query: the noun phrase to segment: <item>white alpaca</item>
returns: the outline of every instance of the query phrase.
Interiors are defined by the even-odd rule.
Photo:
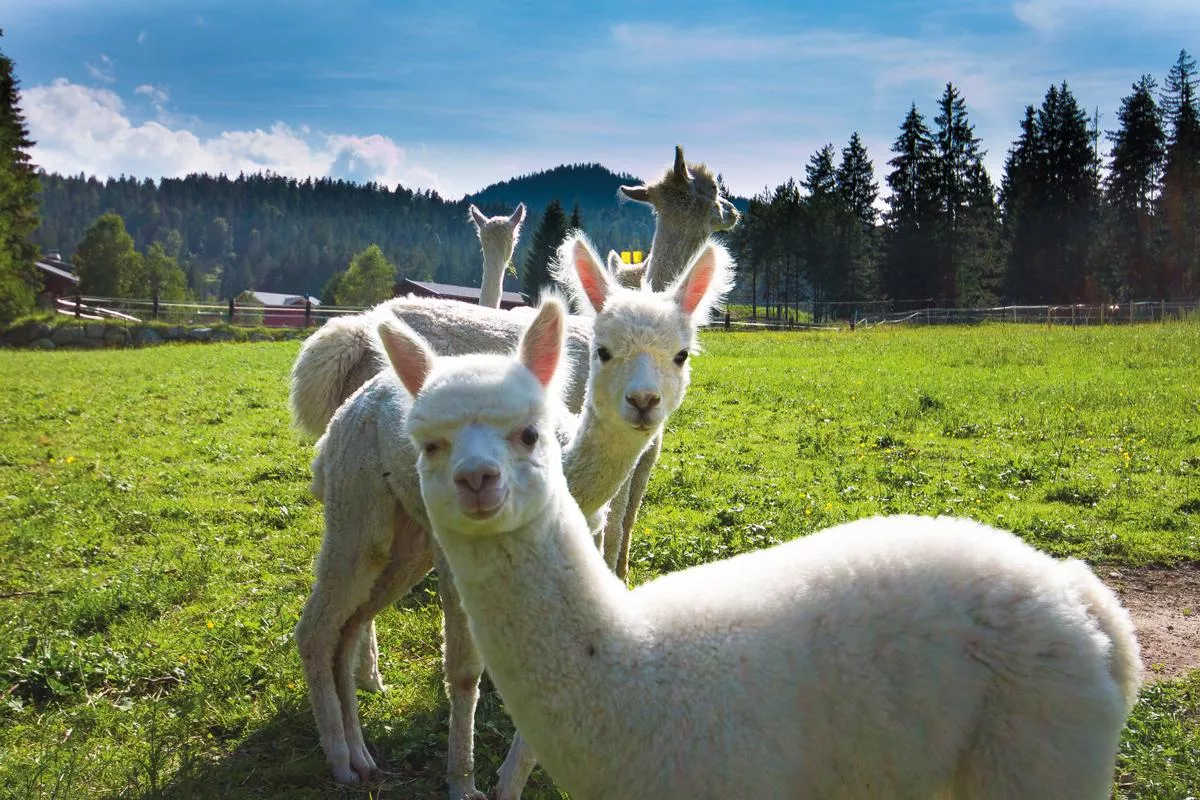
[[[475,226],[483,250],[484,263],[479,306],[499,309],[503,292],[503,279],[510,266],[512,256],[519,238],[519,232],[526,215],[526,207],[520,202],[511,216],[486,217],[473,203],[469,208],[469,215]]]
[[[293,367],[290,401],[294,423],[311,435],[320,437],[337,408],[357,389],[386,366],[386,357],[374,331],[381,315],[402,320],[432,343],[439,353],[508,352],[515,343],[529,318],[524,315],[465,305],[454,301],[407,297],[390,300],[365,313],[332,319],[306,340]],[[652,290],[661,291],[676,278],[713,233],[733,228],[740,216],[731,203],[721,196],[713,172],[702,164],[686,164],[681,147],[676,147],[673,165],[657,183],[620,188],[624,197],[653,206],[657,223],[647,263],[621,270],[619,277],[623,286],[640,286],[643,276]],[[640,502],[662,442],[656,439],[611,503],[604,540],[607,556],[622,577],[626,574],[629,545]],[[567,342],[575,365],[567,406],[577,414],[581,408],[591,334],[590,320],[571,317]]]
[[[375,765],[363,742],[354,691],[355,682],[379,685],[372,618],[421,579],[436,562],[415,470],[416,456],[403,433],[408,400],[390,369],[375,377],[340,408],[317,447],[312,490],[325,502],[325,534],[316,567],[317,577],[295,632],[322,745],[339,782],[368,778]],[[582,235],[570,236],[560,251],[559,278],[569,283],[582,306],[594,313],[594,349],[588,359],[585,403],[576,423],[561,408],[554,429],[567,428],[570,441],[564,457],[568,483],[586,514],[601,517],[604,508],[683,397],[689,379],[688,354],[694,347],[697,326],[729,287],[733,271],[727,253],[715,243],[704,248],[675,286],[661,293],[620,288]],[[448,779],[452,798],[481,797],[474,788],[472,760],[473,715],[483,663],[474,647],[449,570],[440,567],[440,588],[445,616],[445,671],[451,707]],[[501,773],[501,798],[517,798],[535,760],[518,738]]]
[[[490,673],[517,727],[556,782],[576,800],[639,798],[928,798],[1052,800],[1108,798],[1122,723],[1136,700],[1141,668],[1131,620],[1114,595],[1079,561],[1058,562],[1002,531],[963,519],[899,516],[848,523],[775,547],[665,576],[631,591],[610,572],[592,545],[583,515],[567,490],[552,429],[554,397],[544,389],[555,377],[563,341],[563,310],[550,302],[544,305],[519,347],[519,359],[482,355],[436,359],[418,334],[393,323],[380,330],[395,369],[413,400],[406,429],[417,451],[422,496]]]

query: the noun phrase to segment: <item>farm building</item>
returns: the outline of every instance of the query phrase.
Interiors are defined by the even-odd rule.
[[[42,279],[42,289],[39,294],[39,302],[45,306],[53,305],[58,298],[75,295],[78,290],[79,284],[79,278],[74,272],[72,265],[62,259],[60,253],[56,251],[49,251],[35,262],[38,273]]]
[[[320,305],[320,301],[315,297],[272,292],[252,291],[246,293],[263,306],[263,315],[262,324],[269,327],[306,327],[306,301],[314,309]]]
[[[395,293],[398,296],[411,295],[457,300],[478,306],[481,292],[480,288],[459,286],[425,281],[417,281],[405,278],[397,285]],[[519,293],[506,291],[501,295],[500,308],[505,309],[526,305],[525,298]]]

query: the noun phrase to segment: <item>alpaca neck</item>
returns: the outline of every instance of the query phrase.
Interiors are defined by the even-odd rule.
[[[570,493],[586,517],[590,518],[611,500],[633,469],[639,458],[654,437],[634,430],[627,423],[606,419],[596,412],[590,395],[586,398],[575,434],[563,455],[563,470]]]
[[[612,658],[633,654],[638,629],[629,610],[629,593],[623,583],[610,572],[592,540],[581,512],[568,494],[561,474],[553,465],[551,478],[557,485],[549,502],[525,527],[493,536],[461,535],[434,525],[434,530],[445,553],[480,652],[514,722],[547,765],[591,759],[600,743],[620,730],[625,722],[597,707],[598,699],[617,695],[619,682],[631,680],[626,672],[613,675]],[[576,730],[569,721],[584,718],[583,708],[596,724]]]
[[[484,266],[479,305],[499,309],[503,288],[503,281],[508,262],[508,257],[502,253],[485,250],[484,255]]]
[[[655,291],[663,291],[684,269],[695,254],[707,240],[711,232],[705,219],[698,220],[688,215],[673,216],[667,220],[660,214],[658,218],[648,260],[647,275],[650,288]]]

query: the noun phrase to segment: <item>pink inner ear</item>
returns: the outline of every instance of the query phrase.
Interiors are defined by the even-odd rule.
[[[603,267],[598,264],[582,243],[576,243],[574,250],[574,259],[577,274],[584,292],[589,302],[596,311],[600,311],[603,307],[608,295],[608,288],[602,273]]]
[[[692,314],[701,304],[708,290],[715,273],[716,265],[715,250],[711,247],[707,247],[703,252],[689,273],[678,299],[679,305],[686,314]]]
[[[542,386],[548,386],[553,378],[558,366],[563,343],[564,321],[562,314],[540,313],[523,338],[521,358],[522,362],[534,375]]]
[[[420,392],[432,368],[432,361],[430,355],[420,343],[390,329],[380,330],[384,346],[394,370],[409,393],[414,397]]]

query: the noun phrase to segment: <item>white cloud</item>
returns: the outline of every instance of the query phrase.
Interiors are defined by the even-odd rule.
[[[1015,0],[1012,10],[1017,19],[1026,25],[1042,33],[1055,33],[1062,30],[1084,29],[1099,22],[1108,23],[1119,20],[1125,25],[1143,29],[1148,28],[1161,29],[1181,33],[1189,29],[1193,31],[1200,29],[1200,3],[1195,0],[1065,0]]]
[[[59,78],[50,85],[24,89],[21,100],[35,144],[32,154],[34,162],[47,170],[68,174],[84,173],[101,176],[177,177],[197,172],[235,174],[267,171],[293,177],[339,177],[441,191],[437,175],[422,165],[412,163],[405,150],[385,136],[310,133],[306,126],[296,130],[278,121],[267,129],[225,131],[204,139],[186,128],[161,121],[134,122],[127,113],[122,99],[110,89],[84,86]],[[149,98],[159,106],[168,99],[165,91],[146,83],[134,91]]]
[[[135,94],[144,95],[156,104],[164,104],[169,98],[168,93],[161,88],[157,88],[150,84],[142,84],[135,88]]]
[[[85,68],[90,76],[94,79],[110,83],[115,82],[115,71],[114,64],[111,58],[105,54],[101,54],[99,66],[85,61]]]
[[[139,32],[137,39],[137,44],[142,45],[146,42],[147,34],[145,30]]]

